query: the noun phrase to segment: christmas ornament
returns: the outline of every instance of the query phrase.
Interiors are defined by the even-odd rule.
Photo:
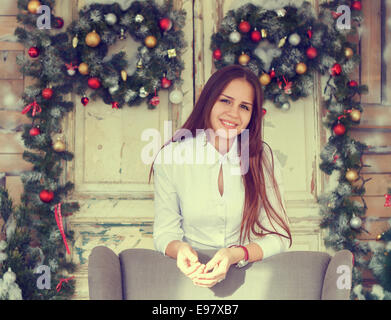
[[[307,31],[307,35],[309,39],[311,39],[313,35],[313,33],[312,29],[310,29]]]
[[[170,87],[172,83],[171,80],[170,80],[165,77],[164,76],[161,80],[161,87],[165,89],[169,88]]]
[[[77,36],[75,36],[72,41],[72,44],[73,48],[76,48],[78,44],[78,40],[79,41]]]
[[[350,82],[349,80],[348,86],[354,88],[352,87],[357,87],[358,85],[357,81],[353,80],[351,80]]]
[[[87,34],[85,40],[87,46],[95,48],[96,47],[100,44],[101,40],[100,36],[96,32],[94,29],[93,31]]]
[[[159,26],[162,31],[169,31],[172,27],[172,21],[168,18],[163,18],[159,20]]]
[[[332,11],[332,15],[334,19],[340,18],[339,17],[343,14],[338,12]]]
[[[341,136],[344,134],[345,134],[346,130],[345,126],[342,124],[339,123],[335,126],[334,126],[333,130],[336,135]]]
[[[146,91],[144,87],[141,87],[139,92],[139,96],[142,98],[144,98],[148,96],[148,92]]]
[[[29,132],[30,136],[36,136],[40,134],[41,133],[39,128],[37,127],[32,127]]]
[[[27,7],[28,11],[32,14],[37,14],[38,9],[41,5],[40,1],[34,0],[32,0],[28,2],[28,6]]]
[[[84,105],[82,106],[86,106],[89,102],[89,98],[85,96],[81,98],[81,103]]]
[[[26,114],[28,112],[32,109],[32,115],[33,117],[38,113],[42,112],[42,109],[35,100],[33,102],[28,105],[22,110],[22,114]]]
[[[278,82],[279,89],[283,89],[285,94],[289,94],[288,95],[292,94],[292,86],[294,84],[290,81],[288,81],[283,75],[283,82],[280,80],[276,81]]]
[[[336,63],[335,63],[331,69],[331,72],[332,76],[337,76],[341,74],[342,72],[342,68],[340,64]]]
[[[271,82],[271,76],[269,74],[265,73],[264,73],[260,76],[259,80],[261,84],[261,85],[266,86]]]
[[[135,22],[140,23],[144,21],[144,17],[140,14],[137,14],[135,17]]]
[[[352,109],[351,113],[350,111],[350,116],[351,120],[355,122],[359,122],[361,119],[361,113],[360,111],[356,109]]]
[[[80,74],[84,75],[88,75],[89,73],[89,66],[87,64],[83,62],[84,63],[82,63],[78,66],[78,70]]]
[[[275,11],[278,17],[284,17],[286,15],[287,11],[283,8],[276,10]]]
[[[61,210],[61,203],[57,203],[59,204],[56,204],[54,209],[56,222],[63,240],[67,253],[68,254],[70,254],[70,251],[67,243],[66,236],[64,230],[62,219]],[[58,293],[61,288],[61,285],[62,281],[66,281],[67,283],[67,279],[61,279],[60,283],[56,288]],[[72,278],[67,278],[70,279]],[[60,284],[60,288],[59,286]]]
[[[351,58],[354,54],[353,50],[352,49],[348,47],[349,48],[345,48],[344,53],[346,58]]]
[[[231,42],[235,44],[239,42],[240,42],[241,38],[241,36],[239,32],[238,31],[234,31],[230,33],[229,38],[230,42]]]
[[[138,69],[142,69],[143,67],[143,63],[141,57],[137,63],[137,67]]]
[[[64,20],[60,17],[55,17],[53,21],[54,23],[54,28],[59,29],[61,29],[64,25]]]
[[[287,36],[286,36],[281,39],[280,40],[278,46],[278,48],[282,48],[285,44],[286,42]]]
[[[358,172],[356,170],[352,169],[348,169],[347,173],[346,173],[345,177],[349,182],[353,182],[357,180],[359,177]]]
[[[243,66],[245,66],[249,63],[250,59],[250,57],[246,54],[242,53],[239,57],[238,60],[239,64]]]
[[[66,150],[66,146],[65,144],[60,137],[58,137],[56,142],[53,145],[53,150],[57,152],[64,152]]]
[[[220,49],[215,49],[217,50],[214,50],[213,54],[213,58],[216,60],[220,60],[222,56],[222,53]]]
[[[294,33],[290,35],[288,40],[289,42],[292,46],[296,46],[300,43],[301,39],[299,35],[296,33]]]
[[[36,47],[31,47],[30,49],[29,47],[28,53],[31,58],[37,58],[39,56],[40,52],[40,50]]]
[[[262,38],[261,32],[256,29],[255,29],[251,32],[250,36],[251,40],[256,43],[260,41]]]
[[[118,102],[114,101],[116,102],[112,102],[112,109],[119,109],[120,106]]]
[[[272,68],[272,69],[269,73],[270,77],[273,79],[276,75],[274,68]]]
[[[314,47],[310,47],[306,50],[306,54],[309,59],[315,59],[317,57],[318,53],[316,48]]]
[[[266,29],[265,29],[261,29],[261,36],[263,39],[267,38],[267,34],[268,36],[267,31]]]
[[[109,88],[109,93],[112,95],[116,93],[119,89],[119,86],[117,85]]]
[[[307,67],[305,63],[301,62],[297,64],[296,67],[296,73],[301,75],[307,72]]]
[[[119,39],[121,40],[125,40],[126,38],[125,34],[125,30],[122,28],[121,27]]]
[[[117,20],[117,16],[113,13],[109,13],[104,16],[104,17],[107,24],[112,26],[116,24],[118,19]]]
[[[46,88],[42,90],[42,97],[47,100],[51,99],[53,95],[53,90],[50,88]]]
[[[42,190],[39,195],[41,201],[47,203],[51,202],[52,201],[54,197],[54,193],[52,191],[46,190]]]
[[[149,48],[154,48],[156,46],[157,42],[157,41],[156,37],[155,37],[151,35],[151,36],[146,37],[145,41],[144,41],[146,46]]]
[[[240,32],[244,33],[248,33],[250,31],[251,27],[249,23],[250,22],[245,21],[241,21],[240,25],[239,23],[239,28]]]
[[[168,58],[172,58],[176,57],[176,49],[174,48],[175,49],[171,49],[167,50],[168,56]]]
[[[169,98],[170,102],[174,104],[178,104],[182,102],[183,100],[183,94],[180,90],[176,89],[170,93]]]
[[[72,61],[70,64],[65,64],[67,69],[67,72],[69,76],[74,76],[76,74],[76,70],[78,67],[74,65],[73,65]]]
[[[352,9],[359,11],[363,10],[362,9],[362,3],[359,1],[353,1],[352,6],[351,5]]]
[[[128,76],[126,71],[124,70],[122,70],[121,73],[121,78],[124,82],[127,81],[127,76]]]
[[[288,102],[284,102],[281,106],[281,110],[285,111],[289,111],[291,107],[290,103],[287,101]]]
[[[101,87],[101,83],[99,79],[95,77],[93,77],[88,79],[88,86],[92,89],[97,89]]]
[[[350,221],[350,226],[354,229],[359,229],[361,226],[362,224],[362,220],[358,217],[357,216],[353,217]]]
[[[156,94],[156,88],[155,90],[155,94],[153,98],[149,101],[150,104],[155,107],[160,103],[160,99],[159,98]]]
[[[262,108],[262,114],[263,116],[267,114],[267,110],[264,108]]]
[[[385,197],[386,203],[385,201],[384,207],[391,207],[391,196],[390,194],[386,194],[384,195]]]

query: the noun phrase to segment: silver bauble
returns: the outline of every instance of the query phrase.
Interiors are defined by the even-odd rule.
[[[358,217],[357,216],[353,217],[350,221],[350,226],[354,229],[359,229],[361,226],[362,224],[362,220]]]
[[[177,90],[174,90],[170,93],[169,98],[170,102],[174,104],[178,104],[182,102],[183,100],[183,93],[179,90],[175,89]]]
[[[73,69],[68,69],[67,72],[69,76],[74,76],[76,73],[77,72]]]
[[[299,35],[296,33],[294,33],[290,35],[288,40],[289,42],[292,46],[296,46],[300,43],[301,39]]]
[[[281,110],[285,111],[289,111],[291,107],[291,106],[289,102],[286,102],[282,104],[281,109]]]
[[[109,91],[111,95],[116,93],[119,89],[119,86],[117,85],[113,87],[111,87],[110,86]]]
[[[140,14],[137,14],[135,17],[135,22],[140,23],[144,21],[144,17]]]
[[[117,16],[115,14],[111,13],[105,15],[105,20],[107,24],[112,25],[116,24],[117,20]]]
[[[240,42],[241,38],[241,36],[239,32],[238,31],[234,31],[230,33],[229,38],[230,42],[235,43],[235,44],[239,42]]]

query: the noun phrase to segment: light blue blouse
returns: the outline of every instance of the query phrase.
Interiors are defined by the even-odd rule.
[[[228,152],[222,156],[209,141],[204,131],[200,131],[195,138],[191,137],[181,142],[172,142],[161,150],[158,154],[154,164],[154,199],[155,215],[153,233],[154,245],[157,250],[165,255],[167,245],[174,240],[180,240],[188,243],[195,249],[219,249],[235,244],[239,244],[241,222],[245,196],[244,187],[241,175],[237,173],[240,169],[237,136]],[[284,251],[289,247],[289,239],[272,234],[261,237],[250,236],[250,242],[256,242],[263,249],[263,259]],[[288,221],[279,205],[273,188],[265,170],[266,187],[268,199],[279,214]],[[260,216],[260,223],[269,230],[275,230],[282,234],[287,235],[283,229],[274,222],[272,227],[262,206]],[[284,203],[281,169],[278,159],[274,156],[274,174],[278,183],[283,202]],[[221,165],[223,172],[223,195],[219,195],[218,178]],[[265,147],[265,152],[270,156]]]

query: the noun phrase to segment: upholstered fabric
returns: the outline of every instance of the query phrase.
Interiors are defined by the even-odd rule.
[[[225,280],[210,288],[203,288],[194,285],[191,280],[182,274],[176,266],[176,260],[165,256],[156,251],[147,249],[129,249],[122,252],[117,256],[108,248],[100,246],[93,249],[89,261],[89,290],[91,299],[163,300],[211,300],[240,300],[244,299],[257,300],[291,299],[297,300],[340,299],[349,299],[350,290],[337,288],[337,279],[341,274],[336,273],[339,265],[346,265],[352,268],[352,255],[348,250],[339,251],[332,259],[328,253],[300,251],[290,251],[275,255],[258,262],[251,263],[240,269],[232,265]],[[200,250],[198,253],[200,262],[205,263],[215,254],[216,250]]]

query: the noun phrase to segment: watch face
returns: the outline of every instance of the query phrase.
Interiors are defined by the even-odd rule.
[[[237,263],[237,267],[241,268],[247,265],[248,263],[248,261],[244,260],[242,260]]]

